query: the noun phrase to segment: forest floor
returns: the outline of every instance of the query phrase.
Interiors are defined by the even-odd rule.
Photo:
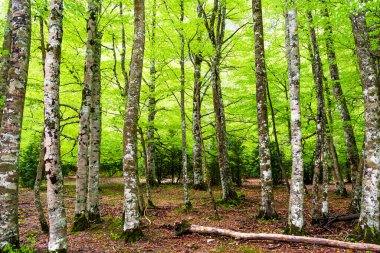
[[[100,188],[101,215],[103,220],[102,224],[95,224],[86,231],[78,233],[68,232],[69,252],[202,252],[333,252],[351,252],[353,251],[302,244],[265,241],[238,241],[226,237],[208,236],[193,234],[177,237],[173,229],[175,223],[187,219],[193,224],[226,228],[244,232],[253,232],[282,233],[286,225],[286,219],[288,211],[288,195],[285,186],[277,186],[274,191],[275,197],[275,207],[279,215],[279,220],[264,221],[255,219],[260,203],[260,188],[259,181],[255,179],[245,180],[243,186],[238,188],[239,194],[244,194],[245,200],[237,206],[218,204],[218,210],[222,219],[218,221],[212,219],[213,211],[209,195],[206,191],[191,190],[190,194],[194,209],[185,213],[182,208],[183,198],[183,185],[164,184],[157,188],[152,189],[154,203],[159,209],[146,209],[146,218],[141,218],[144,225],[143,231],[145,238],[135,243],[125,243],[118,238],[122,231],[123,187],[123,178],[102,178]],[[48,235],[41,233],[33,201],[33,191],[29,189],[21,189],[19,200],[20,226],[21,245],[28,245],[38,252],[47,252]],[[311,205],[310,196],[306,196],[306,225],[305,230],[307,236],[343,240],[347,241],[349,235],[356,224],[349,222],[333,223],[327,229],[320,225],[311,225],[310,209]],[[65,178],[65,201],[69,232],[73,221],[75,197],[75,178]],[[336,196],[331,190],[329,197],[330,216],[345,214],[351,199]],[[46,210],[46,188],[42,188],[42,199]],[[219,188],[214,188],[214,195],[218,198],[221,194]]]

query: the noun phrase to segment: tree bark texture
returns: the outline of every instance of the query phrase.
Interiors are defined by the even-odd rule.
[[[102,4],[100,0],[95,0],[89,3],[90,14],[95,16],[93,25],[95,26],[95,36],[93,40],[94,45],[93,50],[93,57],[94,59],[91,71],[92,71],[92,75],[90,117],[90,139],[88,155],[89,159],[88,185],[87,206],[88,217],[90,222],[100,222],[99,203],[99,180],[100,158],[101,154],[100,150],[101,142],[101,72],[101,43],[102,35],[98,30],[99,17],[101,12],[101,6]]]
[[[348,161],[351,172],[351,179],[353,187],[352,186],[353,192],[356,190],[355,185],[357,174],[357,169],[359,160],[359,156],[355,137],[353,128],[351,123],[351,119],[350,115],[340,82],[339,70],[336,57],[335,48],[333,37],[333,31],[331,25],[329,21],[329,13],[327,8],[323,10],[323,14],[328,20],[327,24],[324,30],[324,33],[326,37],[326,51],[328,59],[329,65],[330,78],[333,85],[333,93],[336,100],[340,117],[343,122],[343,128],[345,139],[346,146],[347,150]]]
[[[137,129],[139,105],[140,91],[142,76],[145,39],[145,25],[144,0],[134,0],[134,14],[135,18],[134,23],[134,38],[130,68],[130,77],[128,97],[126,105],[125,128],[125,153],[123,159],[123,171],[125,184],[124,191],[124,219],[123,232],[126,241],[134,241],[138,239],[142,236],[140,225],[138,207],[138,187],[136,171],[137,171]]]
[[[9,65],[11,49],[12,35],[11,23],[12,21],[12,2],[13,1],[9,0],[7,12],[6,22],[4,32],[3,42],[2,49],[2,55],[0,61],[0,126],[2,118],[5,99],[6,93],[7,93],[8,81],[8,75],[10,64]]]
[[[301,115],[300,100],[300,65],[299,42],[298,33],[297,12],[296,7],[292,6],[287,10],[286,17],[286,50],[288,65],[288,72],[290,99],[291,123],[291,138],[292,160],[292,165],[291,186],[289,202],[289,212],[287,229],[287,233],[292,234],[302,234],[304,229],[304,184],[303,180],[304,176],[303,166],[302,147]],[[291,4],[295,4],[295,2],[288,2]]]
[[[360,69],[361,77],[361,81],[363,85],[364,92],[365,114],[365,138],[364,161],[364,167],[362,185],[362,193],[359,225],[365,242],[380,242],[379,219],[379,207],[380,166],[380,122],[379,81],[377,77],[375,60],[371,54],[371,51],[364,10],[357,10],[357,13],[351,15],[351,20],[352,26]]]
[[[273,185],[270,152],[270,143],[268,122],[267,101],[266,93],[268,84],[265,61],[264,38],[261,0],[252,0],[253,23],[254,29],[255,64],[256,86],[257,115],[258,127],[259,153],[260,174],[261,188],[261,206],[259,216],[265,219],[270,219],[276,216],[274,208]]]
[[[46,154],[44,159],[47,182],[47,197],[49,222],[49,239],[48,248],[49,252],[67,252],[67,224],[64,204],[63,187],[63,176],[60,164],[60,126],[59,103],[60,70],[61,56],[61,47],[63,31],[62,28],[62,18],[63,2],[60,0],[51,0],[50,9],[50,15],[49,34],[45,66],[44,97],[44,101],[45,111],[44,115],[45,121],[45,138],[44,145]]]
[[[12,37],[11,52],[9,60],[9,70],[8,75],[9,85],[6,96],[2,118],[0,133],[0,229],[0,251],[4,246],[9,245],[19,246],[18,215],[18,165],[22,124],[23,112],[28,74],[28,70],[30,54],[31,30],[30,0],[12,0]]]

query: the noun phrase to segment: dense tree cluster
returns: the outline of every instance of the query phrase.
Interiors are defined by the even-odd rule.
[[[49,233],[48,252],[64,252],[68,251],[67,230],[82,231],[101,220],[99,200],[99,176],[115,175],[124,176],[123,236],[127,242],[138,240],[144,234],[139,219],[146,208],[155,207],[150,190],[167,180],[183,183],[185,209],[192,209],[190,188],[209,191],[218,216],[211,185],[221,185],[223,202],[241,201],[236,188],[241,186],[243,177],[259,177],[261,184],[261,202],[257,217],[264,219],[276,218],[274,184],[285,184],[289,194],[288,222],[284,232],[300,236],[305,230],[304,203],[306,184],[312,184],[312,223],[329,217],[329,183],[334,182],[337,194],[352,199],[349,212],[359,214],[357,232],[364,241],[380,243],[380,97],[380,10],[378,1],[347,0],[335,2],[327,0],[235,0],[194,1],[186,0],[133,0],[126,1],[104,0],[1,0],[0,102],[0,251],[9,246],[19,247],[18,210],[18,186],[34,186],[35,202],[42,229]],[[63,191],[64,176],[69,173],[76,174],[75,218],[73,227],[67,228]],[[43,212],[40,196],[40,184],[47,182],[48,219]],[[144,189],[140,181],[142,176],[145,180]]]

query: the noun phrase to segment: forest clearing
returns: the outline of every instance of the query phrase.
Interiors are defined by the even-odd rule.
[[[45,0],[0,0],[0,182],[0,253],[48,252],[52,253],[83,252],[345,252],[367,251],[380,252],[380,0]]]
[[[260,182],[256,179],[249,179],[243,183],[244,186],[238,189],[239,193],[244,194],[244,200],[235,205],[229,204],[218,204],[218,210],[221,220],[215,220],[210,197],[206,191],[191,190],[193,201],[193,209],[185,211],[182,205],[183,200],[181,184],[166,183],[157,188],[152,189],[152,194],[158,209],[147,209],[145,215],[142,219],[144,237],[141,241],[130,244],[126,244],[123,240],[118,239],[122,232],[123,178],[102,178],[100,183],[101,195],[100,199],[102,223],[94,225],[89,229],[82,232],[68,233],[68,246],[71,252],[224,252],[244,252],[248,253],[265,252],[352,252],[354,251],[305,244],[264,241],[235,240],[227,237],[196,235],[175,236],[174,224],[186,219],[194,224],[233,229],[237,231],[249,232],[282,233],[286,226],[286,222],[288,199],[285,186],[279,186],[275,188],[276,199],[275,206],[279,216],[278,220],[272,220],[266,221],[255,218],[260,205]],[[29,246],[39,252],[46,252],[47,236],[41,231],[34,205],[32,192],[22,189],[20,197],[20,228],[21,244]],[[350,235],[355,226],[355,222],[338,222],[328,226],[318,225],[307,226],[307,235],[313,237],[320,237],[345,241],[350,241]],[[343,198],[333,194],[330,198],[331,216],[339,215],[345,213],[350,202],[349,198]],[[75,180],[71,178],[65,180],[65,202],[68,213],[73,213],[75,197]],[[310,208],[306,208],[305,216],[309,225],[311,220]],[[73,223],[73,215],[68,215],[68,227]],[[311,207],[310,197],[306,197],[306,206]],[[221,191],[217,190],[214,195],[219,196]]]

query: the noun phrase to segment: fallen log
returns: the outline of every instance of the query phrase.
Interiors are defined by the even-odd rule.
[[[266,240],[299,243],[311,244],[327,246],[337,248],[349,249],[356,250],[371,251],[380,252],[380,245],[363,243],[353,243],[336,240],[332,240],[323,238],[319,238],[302,236],[297,236],[280,234],[258,233],[249,233],[239,232],[227,229],[195,225],[190,224],[188,221],[183,221],[182,223],[176,224],[175,228],[177,236],[190,233],[205,234],[213,235],[226,236],[231,237],[235,239],[246,240]]]

